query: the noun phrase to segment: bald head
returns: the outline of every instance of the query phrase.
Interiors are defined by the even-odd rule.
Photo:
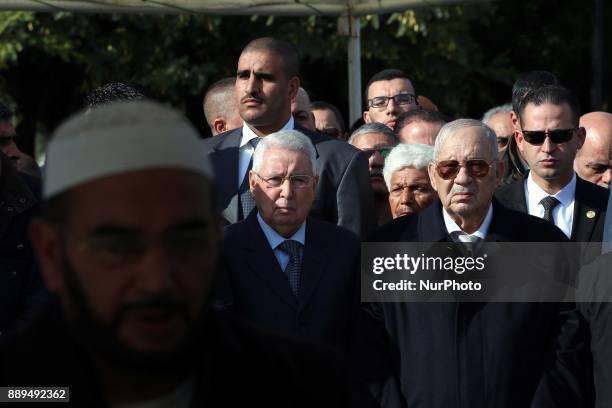
[[[312,111],[311,102],[308,93],[301,87],[299,87],[296,97],[292,100],[291,107],[291,111],[295,121],[304,127],[311,130],[315,131],[315,122],[314,117]]]
[[[235,77],[229,77],[216,82],[206,92],[203,103],[204,114],[213,136],[229,130],[235,129],[242,126],[242,119],[239,114],[237,100],[235,94]]]
[[[612,114],[605,112],[592,112],[584,115],[580,118],[580,126],[586,128],[586,137],[584,145],[578,151],[574,163],[574,169],[579,176],[593,183],[609,188],[612,181]]]

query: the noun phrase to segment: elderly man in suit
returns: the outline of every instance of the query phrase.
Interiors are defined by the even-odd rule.
[[[579,328],[575,324],[576,311],[572,303],[488,303],[484,301],[468,302],[450,302],[407,303],[387,302],[372,305],[369,310],[370,322],[377,322],[384,330],[369,326],[366,333],[385,333],[380,339],[381,348],[370,345],[372,364],[363,370],[380,386],[382,379],[393,377],[398,378],[400,403],[409,407],[476,407],[581,406],[580,384],[573,374],[580,378]],[[429,178],[439,198],[434,204],[417,213],[398,218],[378,230],[370,239],[376,242],[480,242],[485,246],[508,241],[562,242],[566,240],[562,233],[543,220],[505,208],[493,198],[493,192],[503,173],[503,164],[499,161],[496,134],[479,120],[459,119],[444,126],[437,137],[432,161],[428,167]],[[558,340],[559,332],[577,341]],[[553,255],[545,263],[552,266],[555,260]],[[377,355],[380,350],[389,350],[389,354]],[[563,368],[559,371],[554,370],[557,363]],[[566,359],[559,363],[554,356]],[[451,244],[441,246],[451,248]]]
[[[256,144],[267,135],[280,130],[297,129],[309,137],[314,145],[316,154],[315,173],[320,177],[310,215],[338,224],[361,236],[374,228],[372,191],[369,184],[367,160],[361,152],[343,142],[302,128],[296,124],[291,114],[291,102],[297,94],[300,82],[298,75],[299,67],[297,54],[291,45],[283,41],[271,38],[260,38],[249,43],[242,52],[238,62],[236,84],[236,96],[244,125],[240,128],[223,134],[205,141],[206,150],[215,168],[219,204],[227,223],[233,223],[246,218],[256,205],[248,189],[248,171],[251,167],[251,160]]]
[[[218,305],[261,327],[275,330],[322,341],[343,351],[347,348],[353,313],[357,309],[358,295],[358,268],[360,244],[356,235],[340,227],[308,216],[320,179],[314,171],[316,152],[309,138],[294,130],[284,130],[267,136],[255,149],[252,169],[249,173],[250,188],[257,205],[257,211],[250,214],[246,220],[226,227],[223,249],[220,263],[222,275],[219,286]]]
[[[530,171],[523,179],[502,187],[496,195],[501,202],[515,210],[539,217],[558,227],[572,242],[601,242],[608,196],[608,191],[577,176],[573,167],[575,155],[585,141],[585,129],[579,126],[579,115],[580,109],[578,100],[570,90],[559,86],[544,86],[528,93],[522,101],[518,109],[519,128],[516,138],[517,147],[529,165]]]

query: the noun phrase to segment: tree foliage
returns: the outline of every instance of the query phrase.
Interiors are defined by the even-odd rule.
[[[64,118],[81,107],[84,95],[96,87],[113,80],[138,83],[152,90],[160,99],[183,109],[203,133],[207,134],[201,110],[201,92],[214,81],[233,74],[240,50],[250,39],[268,35],[286,38],[296,45],[300,53],[302,82],[315,99],[325,99],[347,112],[346,38],[338,35],[336,18],[316,16],[300,18],[278,17],[227,17],[195,15],[107,15],[60,13],[0,12],[0,91],[3,99],[20,108],[22,147],[31,152],[31,139],[36,132],[47,134]],[[528,2],[498,2],[422,8],[384,15],[362,16],[361,42],[363,83],[378,70],[393,67],[404,69],[413,75],[419,93],[428,96],[448,115],[478,117],[489,107],[509,101],[511,85],[519,73],[531,69],[546,69],[554,72],[579,94],[585,107],[589,99],[591,36],[589,3],[535,0]],[[605,72],[609,73],[611,44],[606,42]],[[605,102],[609,105],[610,91],[604,87]],[[608,24],[604,38],[612,38]],[[610,21],[610,7],[603,21]]]

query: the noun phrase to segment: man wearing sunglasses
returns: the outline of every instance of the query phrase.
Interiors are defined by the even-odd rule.
[[[556,357],[564,360],[559,363],[569,370],[575,366],[574,349],[566,349],[568,341],[557,338],[559,332],[573,339],[576,333],[565,318],[576,316],[573,304],[548,303],[543,305],[536,302],[512,303],[486,302],[384,302],[366,307],[366,335],[379,338],[369,345],[370,354],[365,357],[375,359],[372,365],[362,370],[373,373],[372,383],[384,386],[373,391],[391,393],[384,397],[395,398],[394,379],[398,380],[405,406],[442,407],[452,406],[504,408],[538,406],[573,407],[581,406],[576,392],[582,390],[572,372],[555,371]],[[395,242],[450,243],[442,246],[451,250],[451,242],[480,242],[481,247],[503,248],[498,242],[564,242],[567,238],[562,233],[542,220],[506,208],[493,198],[494,189],[503,175],[503,164],[499,161],[496,134],[481,122],[470,119],[459,119],[443,126],[436,140],[433,156],[428,168],[429,176],[439,198],[433,204],[416,213],[397,218],[379,229],[369,240],[373,242]],[[523,266],[518,259],[508,270],[491,269],[490,273],[515,272]],[[557,252],[543,259],[547,265],[555,265]],[[560,386],[560,391],[554,395],[547,392],[547,385]],[[494,262],[496,258],[489,253],[490,261]],[[385,372],[384,362],[390,364]],[[554,383],[547,382],[554,377]]]
[[[368,157],[370,180],[374,196],[377,214],[378,226],[387,222],[392,218],[388,202],[388,197],[389,193],[383,175],[383,170],[386,156],[390,153],[391,149],[398,144],[398,140],[394,132],[384,125],[380,123],[367,123],[354,131],[348,141],[348,143],[363,151]]]
[[[519,105],[518,116],[519,129],[516,136],[517,146],[530,168],[529,173],[522,179],[501,188],[496,195],[500,201],[516,210],[542,218],[560,228],[570,240],[578,242],[601,242],[608,195],[607,190],[582,179],[575,174],[573,167],[576,154],[585,141],[585,129],[579,126],[579,101],[569,89],[555,85],[535,89],[528,93]]]
[[[415,89],[411,81],[403,71],[396,69],[386,69],[375,74],[369,81],[366,87],[365,96],[367,110],[363,114],[363,118],[366,123],[380,122],[384,124],[391,129],[394,129],[400,114],[418,108],[418,103]]]

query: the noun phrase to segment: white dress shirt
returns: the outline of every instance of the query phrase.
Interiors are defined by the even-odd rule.
[[[254,150],[252,146],[249,142],[250,140],[258,137],[256,133],[244,122],[242,129],[242,138],[239,147],[239,157],[238,180],[238,189],[242,184],[243,180],[246,175]],[[279,130],[290,130],[294,129],[294,121],[293,116],[290,116],[289,121]]]
[[[300,242],[302,245],[300,249],[300,260],[303,256],[303,252],[305,244],[305,237],[306,219],[302,224],[298,230],[290,237],[286,238],[277,233],[274,229],[265,222],[258,212],[257,217],[258,222],[264,233],[270,246],[273,250],[275,256],[282,270],[284,272],[291,257],[288,254],[279,248],[279,245],[286,240],[294,240]]]
[[[576,182],[576,174],[574,173],[570,182],[558,192],[552,196],[561,202],[552,210],[552,218],[556,226],[563,231],[568,238],[571,238],[575,198]],[[527,209],[529,214],[541,218],[543,218],[545,212],[544,207],[539,203],[542,199],[550,195],[534,182],[531,171],[525,182],[525,194],[527,202]]]
[[[471,236],[475,236],[484,240],[485,241],[492,218],[493,208],[491,203],[485,217],[479,228],[471,234],[466,234]],[[455,222],[447,212],[444,207],[442,210],[444,222],[448,233],[450,234],[456,231],[465,232]]]

